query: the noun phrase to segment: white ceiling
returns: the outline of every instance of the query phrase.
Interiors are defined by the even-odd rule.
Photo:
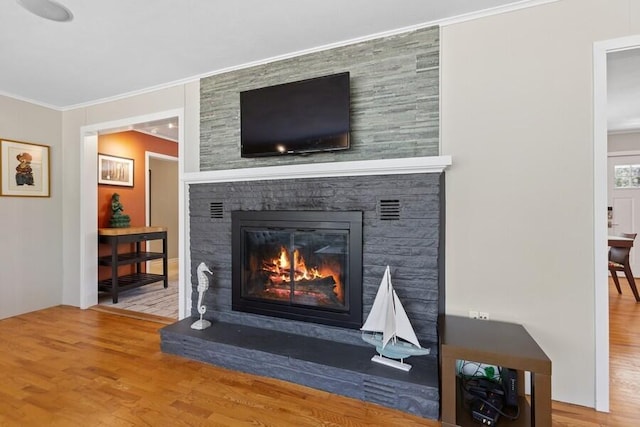
[[[67,109],[158,87],[190,80],[225,69],[355,39],[509,5],[520,6],[543,1],[483,0],[242,0],[225,2],[213,0],[56,0],[73,12],[74,20],[66,23],[49,21],[27,12],[14,0],[0,1],[0,93],[58,109]]]
[[[61,110],[87,105],[192,80],[225,70],[384,33],[472,16],[495,13],[547,2],[552,0],[308,0],[240,0],[233,2],[210,0],[92,0],[57,0],[73,13],[74,19],[67,23],[49,21],[32,14],[21,7],[16,0],[0,1],[0,94]],[[626,51],[609,55],[609,131],[624,131],[640,128],[640,51]],[[177,141],[177,127],[169,127],[169,120],[136,126],[137,130]]]
[[[607,92],[608,132],[623,132],[636,131],[640,129],[640,49],[633,49],[607,54]]]
[[[166,139],[175,142],[179,142],[179,128],[178,117],[169,118],[153,121],[138,123],[134,125],[125,127],[108,129],[100,131],[100,134],[108,134],[127,131],[135,131],[139,132],[160,138]]]

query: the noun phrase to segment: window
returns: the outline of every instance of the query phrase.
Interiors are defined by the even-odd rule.
[[[619,165],[614,167],[615,188],[640,188],[640,165]]]

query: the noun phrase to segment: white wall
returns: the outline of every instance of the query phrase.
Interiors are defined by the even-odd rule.
[[[620,133],[612,134],[608,135],[608,152],[633,151],[640,151],[640,132],[628,132],[624,133]]]
[[[62,237],[61,222],[63,191],[61,177],[61,113],[53,110],[2,96],[0,96],[0,138],[41,144],[50,146],[50,198],[15,197],[0,197],[0,319],[27,312],[49,307],[60,303],[62,284],[62,255],[60,249],[60,244]],[[55,242],[54,246],[47,243]]]
[[[493,319],[522,323],[551,358],[553,365],[553,399],[594,407],[595,386],[594,287],[593,83],[593,42],[639,33],[640,2],[629,0],[564,0],[541,6],[444,27],[442,31],[442,117],[441,132],[442,154],[452,155],[453,165],[446,175],[446,311],[451,314],[467,315],[469,309],[489,312]]]
[[[178,242],[179,235],[178,232],[179,218],[178,213],[179,188],[178,181],[179,183],[178,162],[155,157],[149,157],[149,161],[148,168],[151,173],[151,179],[149,180],[150,194],[149,198],[151,202],[149,207],[150,217],[150,226],[167,226],[167,255],[169,260],[175,259],[179,259]],[[162,252],[162,240],[148,241],[148,246],[151,251]]]

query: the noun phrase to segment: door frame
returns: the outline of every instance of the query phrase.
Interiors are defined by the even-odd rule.
[[[178,203],[179,207],[178,218],[179,222],[178,227],[179,240],[178,244],[179,258],[185,260],[179,268],[178,289],[179,319],[183,319],[189,311],[187,305],[190,298],[190,290],[185,285],[185,270],[188,258],[185,248],[185,238],[186,222],[184,197],[185,191],[183,183],[184,169],[184,108],[176,109],[83,126],[80,129],[81,136],[80,157],[80,175],[81,179],[80,190],[81,209],[80,216],[80,268],[81,272],[80,299],[80,308],[85,309],[98,303],[97,281],[98,283],[97,252],[98,241],[97,236],[97,175],[98,134],[118,130],[127,131],[135,124],[178,117],[178,172],[179,178]]]
[[[150,175],[149,173],[150,159],[157,159],[169,161],[179,162],[179,157],[176,157],[150,151],[145,151],[145,201],[146,199],[145,208],[145,222],[146,226],[150,226],[150,208],[149,204],[150,196]]]
[[[609,312],[607,256],[608,252],[607,237],[607,107],[607,54],[613,52],[640,48],[640,36],[630,36],[593,43],[593,160],[594,180],[593,184],[594,192],[593,216],[594,224],[593,230],[594,264],[594,321],[595,343],[595,410],[609,412]]]
[[[155,159],[179,163],[179,157],[176,157],[151,151],[145,151],[145,226],[151,226],[150,222],[151,208],[150,204],[151,198],[150,165],[151,159]],[[152,261],[146,261],[146,271],[149,271]],[[181,252],[178,252],[178,259]],[[178,183],[179,189],[181,185]]]

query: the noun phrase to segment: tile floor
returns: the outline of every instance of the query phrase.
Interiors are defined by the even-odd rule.
[[[106,306],[112,306],[116,308],[143,313],[178,319],[178,267],[177,263],[170,263],[169,272],[169,282],[167,290],[163,286],[163,282],[158,282],[129,290],[119,293],[117,304],[113,304],[111,296],[105,293],[99,293],[99,305]]]

